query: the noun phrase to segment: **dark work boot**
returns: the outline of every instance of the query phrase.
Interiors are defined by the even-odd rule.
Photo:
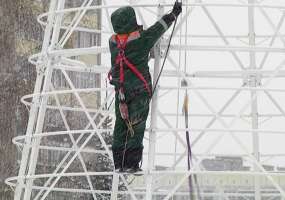
[[[136,173],[142,171],[140,168],[140,163],[142,159],[143,148],[131,148],[133,149],[129,149],[126,151],[125,160],[126,161],[125,164],[126,167],[125,172],[128,173]]]
[[[112,149],[113,154],[113,158],[114,162],[115,172],[121,172],[125,171],[123,169],[123,165],[122,167],[123,163],[122,164],[123,160],[123,150],[116,150]]]
[[[138,172],[142,172],[142,171],[141,167],[140,169],[138,165],[137,167],[133,167],[129,168],[124,171],[126,173],[133,174],[137,176],[140,176],[144,174],[137,174]]]

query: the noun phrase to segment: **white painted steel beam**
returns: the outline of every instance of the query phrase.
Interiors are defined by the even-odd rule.
[[[38,111],[38,106],[35,106],[40,103],[40,98],[39,96],[35,96],[32,100],[32,105],[30,109],[29,116],[28,124],[27,126],[26,135],[29,136],[33,135],[34,131],[34,125],[37,119]],[[29,161],[29,156],[30,150],[28,146],[31,142],[31,138],[27,137],[28,138],[24,141],[28,145],[23,147],[22,155],[21,160],[18,176],[24,176],[25,173],[27,169],[27,165]],[[50,38],[52,34],[52,27],[54,20],[54,15],[49,15],[48,18],[48,23],[45,29],[44,38],[42,49],[42,54],[44,54],[47,50],[50,42]],[[25,180],[21,179],[17,184],[17,186],[15,190],[15,193],[14,200],[21,200]],[[44,78],[44,74],[43,73],[39,73],[36,79],[34,91],[34,93],[40,93],[41,89],[42,82]],[[51,12],[56,9],[57,4],[57,0],[52,0],[50,5],[49,12]],[[44,57],[41,57],[41,60],[45,60],[48,58]],[[39,68],[42,67],[40,64]]]
[[[151,114],[150,112],[151,121],[150,128],[149,137],[148,158],[147,171],[151,171],[154,169],[155,161],[155,148],[157,135],[155,130],[158,126],[157,121],[158,98],[158,96],[159,88],[158,90],[153,91],[153,94],[151,104]],[[159,82],[156,81],[158,81],[161,62],[161,56],[160,39],[156,44],[154,48],[154,53],[155,59],[154,64],[153,83],[153,87],[157,82],[157,89],[159,86]],[[152,200],[153,186],[153,178],[151,174],[147,175],[146,186],[147,187],[146,192],[145,199],[148,200]],[[163,13],[164,9],[160,6],[158,8],[158,14],[157,18],[160,19]],[[159,4],[163,2],[163,0],[159,0]]]
[[[248,10],[248,19],[249,41],[249,45],[253,47],[257,46],[256,45],[255,32],[255,8],[253,7],[249,7]],[[258,97],[254,98],[256,95],[256,91],[251,91],[250,96],[251,94],[251,113],[252,117],[251,121],[252,129],[258,129],[259,124],[258,109],[258,103],[257,98]],[[253,154],[256,160],[259,162],[260,160],[259,154],[260,150],[259,140],[259,136],[257,132],[253,132],[252,134],[252,138]],[[255,191],[255,200],[261,200],[260,181],[260,177],[256,176],[254,185]],[[249,68],[254,70],[257,68],[256,63],[256,53],[254,52],[250,52],[249,55],[250,64]],[[250,77],[249,81],[250,81],[249,85],[252,87],[258,87],[258,80],[259,76],[254,75]],[[251,4],[255,3],[255,0],[248,0],[248,4]],[[254,165],[253,169],[258,172],[258,166]]]

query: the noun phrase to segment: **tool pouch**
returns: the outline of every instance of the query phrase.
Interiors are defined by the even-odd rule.
[[[128,127],[128,131],[130,134],[132,138],[134,135],[134,131],[132,125],[132,124],[129,118],[129,114],[128,105],[127,105],[124,93],[122,86],[119,91],[119,108],[122,119],[125,121],[126,125]]]
[[[124,88],[120,88],[119,91],[119,103],[120,101],[119,105],[119,109],[121,114],[122,119],[124,120],[128,120],[129,118],[128,105],[127,107],[125,96],[123,89]]]
[[[122,119],[127,120],[129,119],[129,115],[128,108],[127,104],[124,102],[120,102],[119,104],[119,108],[121,115]]]

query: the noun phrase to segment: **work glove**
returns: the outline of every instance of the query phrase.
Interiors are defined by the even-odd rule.
[[[164,15],[162,18],[166,23],[168,26],[169,27],[172,23],[172,22],[176,20],[179,15],[182,11],[182,3],[176,2],[175,3],[173,7],[173,10],[168,14]]]
[[[173,7],[172,14],[174,14],[176,17],[177,18],[180,14],[182,11],[182,4],[183,3],[179,2],[176,1]]]

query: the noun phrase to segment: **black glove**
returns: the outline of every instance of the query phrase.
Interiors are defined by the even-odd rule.
[[[179,16],[182,11],[182,4],[183,3],[179,2],[176,1],[173,7],[172,13],[177,17]]]
[[[162,18],[166,23],[168,26],[169,27],[172,23],[172,22],[176,20],[176,19],[182,11],[182,3],[176,2],[173,7],[173,11],[172,9],[171,13],[164,15]]]

